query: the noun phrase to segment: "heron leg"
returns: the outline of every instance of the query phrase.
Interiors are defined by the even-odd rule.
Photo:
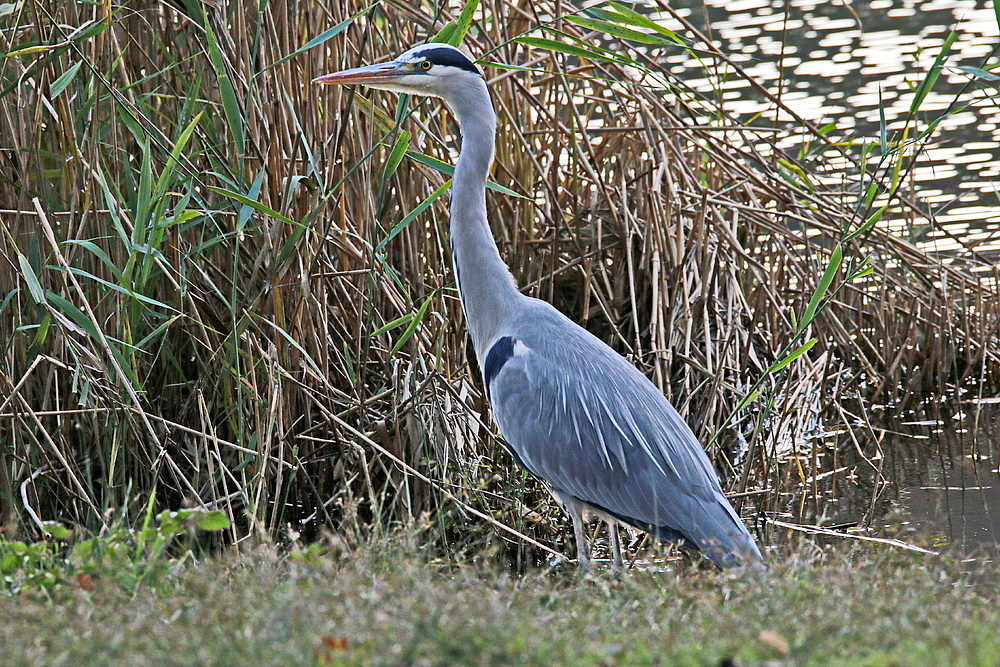
[[[614,521],[607,521],[610,545],[612,552],[612,572],[616,574],[622,570],[623,564],[618,523]]]
[[[584,512],[582,508],[577,506],[569,508],[573,524],[575,538],[577,549],[578,565],[581,572],[590,572],[590,566],[589,543],[587,537],[584,519]]]
[[[581,572],[590,572],[590,555],[589,542],[587,538],[586,524],[584,519],[588,506],[582,501],[568,493],[552,488],[551,493],[556,500],[570,516],[573,524],[574,534],[577,550],[578,567]]]

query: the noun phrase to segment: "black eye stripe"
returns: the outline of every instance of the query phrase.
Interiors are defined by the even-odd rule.
[[[447,48],[430,48],[419,52],[415,55],[422,58],[427,62],[438,65],[455,67],[461,69],[477,74],[481,74],[478,68],[463,54],[459,51]]]

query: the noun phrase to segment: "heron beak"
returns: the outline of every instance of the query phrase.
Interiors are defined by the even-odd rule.
[[[407,73],[400,69],[399,64],[395,62],[386,62],[342,71],[321,76],[313,79],[313,83],[332,85],[355,85],[359,84],[374,85],[391,83]]]

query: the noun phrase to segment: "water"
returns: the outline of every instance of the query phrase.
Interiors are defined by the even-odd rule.
[[[902,531],[931,538],[932,542],[945,548],[955,548],[962,552],[973,553],[997,554],[1000,549],[1000,478],[995,471],[995,463],[985,459],[974,460],[970,457],[963,457],[957,460],[944,460],[928,466],[928,461],[909,460],[907,474],[903,479],[907,485],[900,488],[893,503],[895,511],[888,515],[897,520]]]
[[[889,132],[903,126],[917,85],[922,81],[953,27],[959,32],[942,75],[920,108],[925,125],[954,105],[969,107],[944,117],[936,139],[913,172],[909,191],[923,204],[921,213],[882,222],[924,250],[948,258],[961,256],[972,264],[972,270],[991,271],[1000,256],[1000,82],[985,84],[957,68],[964,66],[982,67],[998,44],[998,23],[990,0],[876,0],[854,3],[813,0],[674,0],[669,5],[706,35],[743,70],[789,106],[798,115],[819,127],[832,123],[836,138],[878,140],[881,105]],[[721,82],[718,74],[726,68],[707,71],[698,60],[683,52],[664,56],[673,72],[706,94],[722,87],[727,110],[740,120],[754,119],[754,124],[787,129],[778,146],[789,155],[797,155],[803,139],[794,122],[741,77],[733,75]],[[685,34],[679,23],[664,12],[657,19]]]
[[[934,547],[995,556],[1000,552],[1000,445],[1000,411],[994,406],[975,414],[976,405],[948,419],[934,419],[900,424],[901,431],[890,436],[883,444],[885,455],[884,476],[893,481],[881,502],[876,522],[885,529],[920,536]]]
[[[849,438],[824,456],[836,456],[835,463],[798,491],[782,494],[778,519],[793,523],[831,527],[859,536],[889,538],[933,552],[949,551],[991,562],[1000,561],[1000,405],[963,404],[957,408],[943,409],[936,402],[906,416],[886,415],[871,426],[871,438],[863,438],[868,426],[857,424],[858,446]]]

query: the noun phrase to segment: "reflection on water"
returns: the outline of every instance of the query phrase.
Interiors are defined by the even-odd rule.
[[[875,442],[861,443],[854,451],[842,450],[834,473],[824,473],[811,494],[791,494],[784,505],[789,517],[799,516],[823,526],[848,526],[859,534],[892,537],[936,551],[953,550],[997,561],[1000,547],[1000,406],[965,405],[962,411],[953,410],[933,418],[893,419],[885,429],[874,427]]]
[[[954,546],[964,551],[996,550],[1000,545],[1000,476],[990,470],[996,465],[983,458],[975,462],[966,456],[956,461],[935,461],[928,467],[928,461],[904,461],[909,468],[904,479],[909,485],[899,489],[896,516],[902,526],[923,535],[934,535],[942,544]]]
[[[936,139],[912,175],[915,194],[934,218],[920,217],[890,223],[929,252],[948,253],[975,251],[995,263],[1000,255],[1000,98],[996,83],[987,86],[957,68],[961,66],[980,67],[997,46],[998,27],[991,0],[878,0],[856,3],[809,0],[673,0],[670,7],[710,37],[724,54],[798,114],[818,127],[832,122],[836,127],[831,137],[873,141],[879,136],[880,105],[889,131],[903,127],[916,88],[922,81],[953,27],[959,32],[940,80],[920,108],[924,123],[932,121],[949,109],[965,107],[944,117]],[[789,128],[779,147],[794,156],[803,142],[789,117],[741,78],[716,67],[705,69],[704,62],[682,52],[667,57],[671,70],[694,87],[707,93],[722,89],[727,110],[739,119]],[[669,26],[673,20],[664,13],[660,18]]]

